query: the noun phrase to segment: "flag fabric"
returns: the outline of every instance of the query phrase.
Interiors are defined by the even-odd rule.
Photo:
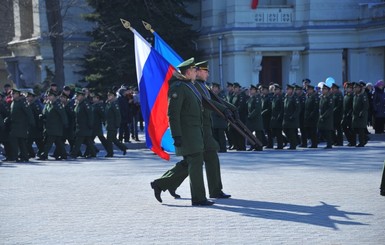
[[[152,32],[155,37],[155,50],[156,50],[172,65],[173,65],[175,69],[177,66],[183,62],[183,59],[166,43],[156,32]]]
[[[260,1],[256,0],[252,0],[251,7],[253,9],[257,9],[258,3]]]
[[[142,36],[133,29],[130,30],[134,33],[135,50],[136,68],[138,85],[140,92],[141,109],[145,123],[146,137],[146,145],[155,153],[162,158],[167,160],[171,159],[169,155],[164,149],[161,144],[162,139],[168,128],[168,118],[167,114],[168,102],[168,92],[169,86],[168,81],[172,76],[175,69],[172,65],[155,50],[151,46]]]
[[[160,54],[175,68],[181,63],[184,61],[156,32],[153,32],[154,37],[155,37],[154,41],[155,49]],[[161,146],[166,150],[170,152],[175,152],[175,148],[173,144],[174,142],[171,136],[171,132],[169,128],[168,128],[163,136],[161,143]]]

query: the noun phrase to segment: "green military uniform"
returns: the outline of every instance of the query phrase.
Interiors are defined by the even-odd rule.
[[[284,101],[284,111],[283,120],[282,124],[284,132],[287,137],[290,144],[290,148],[288,149],[296,149],[297,143],[297,135],[299,124],[300,105],[299,98],[294,94],[290,96],[286,94]],[[291,86],[292,90],[294,87],[290,85],[288,85],[289,88]]]
[[[75,125],[76,117],[74,109],[74,102],[72,99],[71,101],[67,101],[67,102],[64,106],[65,111],[67,116],[68,122],[68,127],[64,129],[63,141],[65,142],[67,140],[70,146],[70,151],[72,151],[75,141]]]
[[[333,121],[334,131],[333,135],[334,145],[338,146],[342,146],[343,144],[343,133],[341,125],[341,123],[343,112],[343,96],[342,92],[338,90],[339,91],[334,92],[333,95],[334,106],[333,111]],[[339,88],[338,85],[334,84],[331,86],[334,87]]]
[[[367,123],[368,113],[369,104],[367,96],[364,90],[363,92],[354,95],[353,102],[352,126],[356,135],[358,133],[359,143],[357,146],[362,147],[366,144],[366,138],[365,131],[367,127]],[[357,84],[354,86],[361,86],[363,85]],[[357,136],[354,136],[354,142],[356,137]]]
[[[255,132],[256,137],[261,141],[262,141],[263,129],[263,122],[261,113],[262,111],[262,99],[260,95],[256,94],[252,96],[247,100],[248,116],[246,121],[246,125],[251,132]],[[260,151],[262,150],[262,146],[255,147],[251,146],[250,150],[256,150]],[[252,88],[256,89],[258,88],[254,87]]]
[[[242,92],[237,93],[233,95],[230,99],[229,103],[231,103],[237,110],[239,114],[239,119],[244,123],[246,123],[247,115],[247,103],[246,105],[247,98],[246,94]],[[229,131],[230,135],[231,135],[234,146],[235,149],[241,151],[246,150],[245,139],[240,133],[233,128],[230,128]],[[236,87],[240,87],[239,83],[234,83],[235,88]]]
[[[92,104],[93,112],[93,120],[94,118],[92,133],[92,139],[94,142],[95,137],[98,137],[101,143],[106,150],[107,151],[108,144],[106,139],[103,133],[103,124],[105,121],[105,108],[103,100]],[[95,150],[98,151],[98,150],[95,146]],[[101,96],[99,95],[94,95],[97,96]]]
[[[332,94],[329,93],[329,94],[321,96],[319,106],[319,113],[318,128],[322,136],[323,136],[327,143],[326,148],[332,148],[332,132],[334,127],[333,122],[333,113],[334,103]]]
[[[26,101],[25,98],[19,97],[19,99],[15,100],[11,103],[9,121],[10,119],[10,136],[9,134],[10,146],[11,151],[10,158],[7,160],[13,161],[17,160],[18,152],[20,153],[20,161],[28,161],[29,158],[27,146],[27,140],[28,130],[30,126],[34,126],[35,124],[33,116],[31,110]],[[16,93],[21,91],[13,90],[17,92]]]
[[[92,108],[85,98],[77,104],[74,109],[75,113],[75,137],[76,137],[73,149],[72,148],[71,157],[76,158],[81,153],[80,148],[83,143],[85,143],[89,153],[88,157],[95,157],[96,155],[95,149],[92,140],[93,118],[93,113]],[[84,94],[83,92],[77,91],[78,94]]]
[[[355,135],[352,126],[352,119],[353,105],[353,101],[354,95],[351,93],[346,93],[344,97],[343,104],[343,114],[341,124],[343,131],[348,142],[348,146],[355,146]],[[353,86],[350,84],[346,85],[349,86]]]
[[[228,124],[226,120],[218,114],[215,112],[211,112],[213,134],[213,136],[218,143],[219,145],[219,152],[225,152],[227,151],[226,146],[226,141],[225,132],[228,126]],[[219,93],[217,96],[223,100],[226,98],[223,94]],[[219,84],[215,86],[219,86]]]
[[[262,97],[262,109],[261,113],[263,122],[263,126],[267,139],[264,140],[264,145],[266,145],[266,148],[273,148],[273,138],[271,129],[270,125],[271,117],[271,103],[273,96],[269,93],[267,94],[263,94]]]
[[[309,137],[311,141],[311,145],[310,148],[317,148],[318,144],[317,125],[319,118],[319,97],[318,93],[313,91],[312,93],[307,94],[307,97],[305,102],[304,113],[304,124],[306,136],[307,139]],[[308,85],[308,92],[309,90],[309,86],[311,85]],[[312,88],[314,89],[313,85]]]
[[[123,154],[125,154],[127,149],[127,147],[121,142],[117,139],[117,131],[121,123],[121,116],[119,106],[116,100],[112,100],[114,101],[109,101],[106,103],[105,112],[105,119],[106,117],[105,125],[107,133],[107,137],[106,148],[107,153],[106,157],[113,157],[113,144],[115,144],[119,149],[123,151]],[[115,93],[113,91],[109,91],[109,94],[115,96]]]
[[[68,127],[68,119],[65,110],[63,106],[59,100],[54,100],[56,101],[46,103],[42,112],[43,116],[44,126],[45,142],[43,154],[40,156],[40,160],[44,160],[48,158],[48,154],[54,142],[56,147],[55,151],[55,155],[56,159],[67,159],[67,154],[65,149],[63,140],[64,128]],[[50,92],[55,96],[56,96],[55,92]]]
[[[283,143],[282,126],[284,110],[283,100],[283,96],[280,94],[276,94],[273,96],[272,103],[272,111],[270,125],[272,132],[273,137],[276,137],[277,141],[277,149],[283,149]]]
[[[299,142],[301,147],[307,147],[307,136],[306,129],[304,125],[305,121],[304,120],[305,111],[306,95],[303,91],[303,90],[302,86],[296,85],[295,87],[296,91],[300,90],[303,92],[299,95],[297,95],[298,97],[300,107],[299,118],[299,128],[301,133],[300,142]],[[299,137],[298,138],[299,140]]]
[[[35,157],[35,153],[32,146],[34,141],[35,142],[38,150],[37,155],[41,155],[42,154],[44,149],[43,134],[43,123],[40,117],[39,117],[42,113],[42,106],[39,100],[34,100],[29,106],[31,109],[34,119],[35,123],[35,127],[30,127],[28,137],[28,143],[27,145],[30,157]],[[27,94],[30,96],[30,94],[35,97],[35,95],[31,93]]]
[[[176,151],[176,155],[183,156],[184,160],[188,163],[188,171],[190,178],[190,184],[192,199],[192,203],[205,202],[206,200],[202,168],[203,160],[204,142],[202,126],[203,124],[203,117],[202,112],[203,108],[200,95],[192,83],[188,81],[178,81],[171,85],[169,92],[169,105],[168,110],[169,122],[172,135],[173,138],[178,137],[182,140],[181,145],[175,147]]]

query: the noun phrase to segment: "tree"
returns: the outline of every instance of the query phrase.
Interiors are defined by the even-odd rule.
[[[196,55],[195,46],[193,40],[197,38],[197,32],[191,30],[191,26],[183,21],[195,18],[185,10],[185,5],[187,1],[179,0],[166,0],[162,1],[152,0],[117,0],[113,1],[105,0],[87,0],[90,5],[95,11],[91,14],[85,16],[86,20],[95,22],[97,24],[94,30],[88,34],[94,39],[89,46],[88,52],[85,56],[82,73],[85,77],[85,81],[90,83],[90,86],[102,88],[114,85],[127,84],[136,84],[135,65],[133,34],[122,26],[120,18],[127,19],[137,31],[150,41],[152,40],[152,34],[145,29],[142,24],[142,20],[149,22],[152,26],[182,57],[187,58]]]
[[[53,52],[54,63],[55,67],[55,74],[54,81],[58,84],[59,88],[63,86],[65,82],[64,69],[64,49],[63,26],[63,21],[61,13],[60,0],[45,0],[47,20],[49,32],[49,36]]]

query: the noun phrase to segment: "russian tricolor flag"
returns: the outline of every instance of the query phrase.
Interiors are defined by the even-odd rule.
[[[172,65],[155,50],[151,46],[142,36],[133,29],[130,30],[134,33],[135,50],[136,68],[138,85],[140,93],[141,109],[145,123],[146,135],[146,146],[162,158],[168,160],[170,159],[169,153],[165,152],[161,144],[163,138],[168,127],[168,115],[167,117],[169,80],[172,76],[175,69]]]

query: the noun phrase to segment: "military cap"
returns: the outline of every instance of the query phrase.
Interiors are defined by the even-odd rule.
[[[57,92],[51,89],[49,89],[46,91],[46,95],[48,96],[53,95],[53,96],[57,96]]]
[[[257,90],[257,87],[253,85],[252,86],[251,84],[249,89],[253,89]]]
[[[12,86],[8,83],[4,85],[3,88],[10,88]]]
[[[183,73],[187,70],[191,68],[195,68],[194,58],[193,57],[189,59],[185,61],[184,61],[177,66],[177,68],[181,71],[179,72]]]
[[[63,91],[70,91],[72,89],[68,86],[64,86],[63,89]]]
[[[26,96],[31,96],[35,97],[37,95],[32,91],[27,91]]]
[[[345,82],[344,84],[344,88],[351,87],[353,87],[354,83],[350,82]]]
[[[100,92],[94,92],[92,97],[98,97],[99,99],[103,97],[103,94]]]
[[[333,83],[332,86],[333,87],[338,89],[340,87],[335,83]]]
[[[78,94],[85,95],[85,91],[82,90],[84,89],[78,88],[75,89],[75,94]]]
[[[230,82],[227,82],[227,87],[232,86],[234,86],[234,84]]]
[[[295,84],[295,89],[303,89],[303,87],[297,84]]]
[[[20,95],[21,91],[15,88],[14,87],[11,91],[14,93],[19,93]]]
[[[278,84],[273,84],[275,89],[282,89],[280,85]]]
[[[286,86],[287,90],[289,88],[294,89],[295,87],[295,85],[289,84],[287,84]]]
[[[260,85],[260,89],[268,89],[270,88],[266,85],[262,84]]]
[[[50,86],[53,87],[57,87],[57,84],[55,83],[51,83]]]
[[[239,87],[240,88],[241,87],[239,83],[236,82],[234,83],[233,84],[234,87]]]
[[[307,89],[314,89],[314,86],[309,84],[307,85]]]
[[[220,88],[220,84],[215,82],[214,81],[211,85],[212,87],[216,87]]]
[[[366,87],[366,83],[364,81],[360,81],[359,83],[361,86],[362,87]]]
[[[307,78],[306,78],[302,80],[302,82],[309,83],[310,85],[311,81],[311,80]]]
[[[353,87],[361,87],[366,86],[364,85],[360,82],[353,82]]]
[[[207,59],[206,61],[202,61],[195,64],[195,66],[198,68],[196,69],[205,70],[209,71],[209,65]]]

